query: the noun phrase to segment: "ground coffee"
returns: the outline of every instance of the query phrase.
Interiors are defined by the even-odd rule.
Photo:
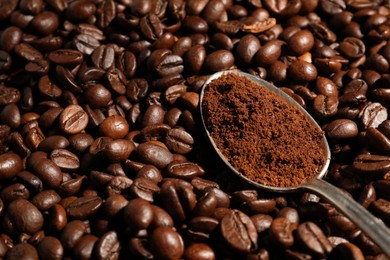
[[[320,147],[323,133],[313,126],[299,109],[289,104],[277,95],[266,88],[244,77],[230,73],[211,81],[204,93],[203,107],[206,125],[217,146],[233,166],[241,173],[253,181],[266,185],[282,187],[286,187],[298,185],[307,179],[318,174],[325,162],[326,158]]]

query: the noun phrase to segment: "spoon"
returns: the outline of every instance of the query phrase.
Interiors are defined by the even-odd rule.
[[[207,136],[218,155],[222,160],[230,169],[234,173],[246,182],[254,186],[268,191],[286,193],[308,191],[316,193],[324,198],[352,221],[383,250],[386,255],[390,256],[390,230],[381,220],[375,217],[363,207],[336,187],[322,179],[326,173],[329,166],[331,153],[325,136],[323,138],[321,146],[327,159],[318,175],[297,186],[289,187],[280,187],[264,185],[253,181],[249,179],[235,169],[229,162],[223,154],[217,147],[206,126],[204,118],[203,103],[204,92],[208,85],[211,81],[229,73],[233,73],[247,78],[265,87],[271,91],[277,94],[290,104],[296,107],[303,112],[306,117],[310,120],[313,125],[322,131],[320,127],[307,111],[288,95],[284,92],[268,82],[252,75],[235,70],[218,72],[210,76],[203,86],[200,95],[200,110],[202,122]]]

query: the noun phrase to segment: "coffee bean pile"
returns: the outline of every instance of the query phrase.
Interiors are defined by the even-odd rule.
[[[242,183],[223,166],[205,140],[198,112],[200,87],[211,73],[228,69],[239,69],[270,81],[290,95],[313,115],[323,128],[331,146],[332,160],[326,179],[346,192],[384,222],[390,226],[390,121],[388,115],[390,96],[390,5],[384,0],[137,0],[0,0],[0,259],[222,259],[303,259],[322,258],[386,259],[379,248],[347,218],[314,194],[283,195],[264,192]]]

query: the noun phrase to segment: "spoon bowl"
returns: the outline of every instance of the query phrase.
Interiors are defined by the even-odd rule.
[[[382,249],[384,253],[390,257],[390,232],[386,225],[379,219],[375,217],[352,198],[336,187],[327,182],[322,179],[325,175],[329,166],[331,155],[328,143],[324,134],[320,147],[324,155],[326,156],[326,160],[322,168],[316,176],[309,179],[299,185],[291,187],[281,187],[264,185],[251,180],[234,168],[229,161],[216,145],[207,128],[204,117],[203,103],[205,90],[212,81],[224,75],[231,73],[244,77],[256,83],[265,87],[278,95],[291,105],[299,109],[316,128],[322,131],[321,128],[308,112],[292,98],[284,92],[268,82],[252,75],[235,70],[218,72],[210,76],[203,86],[200,95],[200,111],[202,123],[208,138],[217,154],[230,170],[246,182],[258,188],[274,192],[290,193],[293,192],[305,191],[314,192],[325,199],[348,217],[353,222]]]

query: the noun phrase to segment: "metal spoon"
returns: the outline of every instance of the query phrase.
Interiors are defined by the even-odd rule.
[[[212,145],[225,164],[237,175],[245,181],[256,187],[269,191],[286,193],[306,191],[311,191],[321,196],[343,213],[380,247],[386,255],[390,256],[390,230],[381,220],[375,217],[358,203],[340,190],[322,179],[326,173],[329,166],[330,158],[330,150],[325,135],[322,141],[323,151],[327,158],[326,162],[317,176],[298,186],[290,187],[283,187],[267,186],[253,181],[249,179],[236,170],[229,162],[216,145],[207,128],[203,116],[203,102],[204,92],[208,85],[211,81],[229,73],[233,73],[247,78],[259,84],[264,86],[286,100],[287,102],[301,110],[307,117],[317,128],[321,129],[317,123],[305,109],[300,106],[297,102],[281,90],[268,82],[252,75],[238,71],[233,70],[231,71],[224,71],[213,74],[208,79],[203,85],[200,96],[200,110],[203,126]]]

